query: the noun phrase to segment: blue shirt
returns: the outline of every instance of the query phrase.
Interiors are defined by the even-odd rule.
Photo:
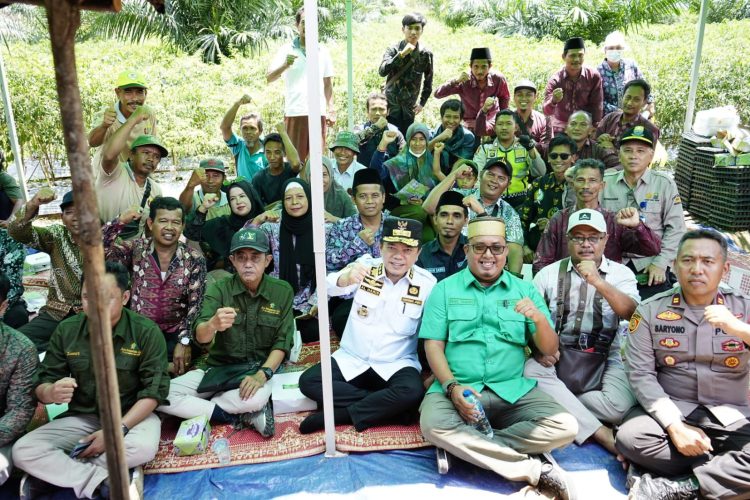
[[[452,275],[466,267],[467,260],[464,250],[464,246],[468,241],[465,235],[461,234],[453,251],[450,255],[445,252],[440,245],[439,239],[437,238],[425,244],[422,249],[417,261],[417,265],[428,271],[439,281],[440,281]]]
[[[256,153],[251,154],[244,139],[237,136],[233,133],[231,138],[225,142],[229,147],[235,159],[237,175],[249,180],[251,180],[256,173],[266,168],[268,162],[264,154],[264,150],[262,146]]]

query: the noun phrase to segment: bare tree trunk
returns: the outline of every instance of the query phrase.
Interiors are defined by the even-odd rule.
[[[86,138],[83,126],[82,113],[75,58],[75,34],[80,24],[80,3],[73,0],[45,0],[47,12],[65,143],[70,167],[76,207],[79,221],[81,250],[84,258],[84,270],[89,303],[88,322],[102,428],[104,435],[111,499],[128,499],[128,479],[121,425],[121,411],[117,375],[114,363],[111,326],[108,308],[109,298],[103,295],[104,259],[101,229]]]

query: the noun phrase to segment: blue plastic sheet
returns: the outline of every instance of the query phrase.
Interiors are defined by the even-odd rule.
[[[473,499],[517,492],[526,484],[508,482],[495,474],[454,458],[449,473],[441,476],[437,470],[434,447],[416,450],[398,450],[386,452],[355,453],[339,458],[326,458],[322,455],[273,463],[238,466],[174,474],[146,475],[144,489],[146,498],[181,498],[188,492],[192,498],[211,499],[238,498],[278,498],[283,497],[352,495],[358,498],[406,498],[405,493],[414,498],[459,498],[462,492]],[[554,454],[561,466],[569,472],[579,491],[579,498],[603,499],[624,497],[626,493],[624,486],[625,475],[616,459],[597,445],[584,445],[583,447],[571,446]]]

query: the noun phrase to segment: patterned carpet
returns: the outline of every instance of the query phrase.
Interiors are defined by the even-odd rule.
[[[154,460],[144,465],[144,474],[171,473],[228,466],[272,462],[315,455],[325,452],[324,431],[303,436],[299,431],[299,424],[310,412],[277,415],[275,419],[275,436],[266,440],[253,430],[244,430],[233,433],[231,425],[213,425],[208,448],[217,439],[224,437],[230,441],[231,461],[227,466],[219,464],[217,456],[210,452],[198,455],[179,457],[172,443],[179,427],[180,420],[172,418],[164,420],[158,452]],[[336,442],[338,451],[361,452],[417,448],[430,446],[423,437],[417,423],[409,426],[399,425],[389,425],[372,428],[360,433],[351,426],[336,426]],[[303,346],[297,363],[284,365],[283,372],[302,371],[320,361],[319,343],[311,343]],[[338,349],[338,340],[331,339],[331,351]]]

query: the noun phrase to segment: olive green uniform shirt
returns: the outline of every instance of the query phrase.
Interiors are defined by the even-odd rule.
[[[419,338],[446,342],[445,355],[452,373],[459,383],[472,386],[478,393],[487,387],[504,400],[514,403],[535,387],[537,381],[523,377],[526,346],[537,331],[533,322],[514,310],[519,300],[529,297],[551,323],[549,312],[544,300],[532,283],[525,282],[504,271],[496,282],[488,287],[482,286],[467,268],[437,283],[426,302],[419,334]],[[443,391],[437,379],[429,389],[428,393]]]
[[[222,307],[233,307],[237,313],[234,324],[224,332],[217,332],[210,347],[207,365],[212,366],[235,364],[251,361],[264,362],[272,350],[282,350],[287,353],[291,350],[295,328],[292,306],[294,293],[292,287],[284,281],[265,275],[258,288],[257,294],[253,296],[245,287],[241,281],[239,275],[234,275],[210,284],[205,294],[201,311],[193,324],[193,333],[199,324],[210,320],[217,310]]]
[[[139,399],[154,398],[160,405],[167,404],[169,381],[166,345],[163,333],[153,321],[124,308],[120,319],[113,329],[112,336],[122,412],[126,413]],[[90,345],[87,316],[82,312],[61,322],[52,335],[34,387],[46,383],[53,383],[62,378],[70,376],[76,380],[77,385],[65,416],[80,414],[99,414],[98,398]]]

